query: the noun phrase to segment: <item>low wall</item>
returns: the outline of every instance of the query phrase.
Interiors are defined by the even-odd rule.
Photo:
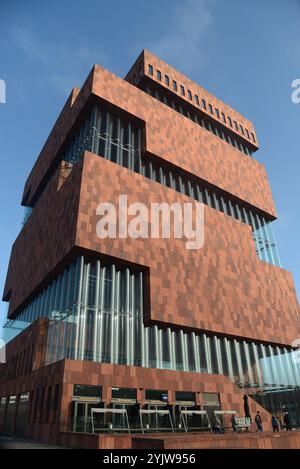
[[[176,449],[253,449],[300,449],[300,431],[292,431],[294,432],[266,433],[259,434],[255,433],[248,433],[236,434],[230,433],[221,435],[209,434],[164,435],[159,435],[151,437],[133,437],[131,446],[135,449],[167,449],[171,450]]]
[[[226,434],[216,435],[212,433],[164,434],[142,435],[96,435],[80,433],[62,432],[59,435],[59,444],[63,446],[86,449],[165,449],[169,450],[182,449],[193,449],[197,450],[202,449],[300,449],[300,431],[287,432],[283,431],[278,433],[274,433],[268,432],[260,434],[256,433],[241,433],[235,434],[231,432]]]
[[[60,445],[74,448],[91,449],[132,449],[132,435],[97,435],[81,433],[65,432],[60,432],[58,439]]]

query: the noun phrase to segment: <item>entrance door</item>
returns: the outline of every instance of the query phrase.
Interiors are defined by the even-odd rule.
[[[18,436],[24,436],[25,426],[27,419],[27,414],[29,398],[29,393],[24,393],[19,396],[17,407],[16,423],[15,428],[15,434]]]
[[[141,424],[143,432],[159,432],[164,431],[173,432],[174,430],[173,423],[171,417],[170,410],[165,406],[148,406],[148,409],[140,409],[140,416]]]
[[[16,396],[11,396],[10,395],[9,400],[7,407],[6,417],[5,422],[4,433],[8,435],[12,435],[14,434],[15,426],[16,410],[17,406]]]
[[[91,408],[96,408],[102,405],[99,400],[95,401],[91,400],[87,401],[82,400],[72,401],[72,431],[77,432],[90,433],[92,432],[91,413]]]
[[[204,393],[203,395],[204,401],[204,405],[203,403],[202,409],[206,411],[208,415],[210,422],[214,422],[214,411],[218,411],[222,409],[221,408],[219,394],[215,393]],[[222,418],[221,416],[221,422],[223,426]]]
[[[73,414],[73,431],[76,432],[84,432],[85,434],[87,427],[87,404],[84,402],[73,402],[74,409]]]
[[[3,433],[4,433],[5,423],[6,411],[7,403],[7,399],[6,397],[2,397],[0,401],[0,434]]]

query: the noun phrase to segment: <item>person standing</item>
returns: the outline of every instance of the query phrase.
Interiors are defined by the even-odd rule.
[[[288,411],[285,411],[284,416],[284,422],[286,426],[286,431],[292,431],[290,418],[289,415]]]
[[[262,424],[262,420],[260,414],[260,413],[258,410],[255,417],[255,422],[257,426],[258,432],[262,432],[263,430]]]
[[[235,414],[232,414],[231,421],[232,428],[234,432],[237,432],[238,430],[238,423],[237,418]]]
[[[246,431],[248,431],[251,425],[252,421],[250,413],[249,402],[248,403],[248,398],[247,394],[244,394],[243,398],[244,402],[244,411],[245,415]],[[250,425],[249,423],[250,421]]]
[[[273,432],[279,432],[279,423],[277,418],[274,413],[272,416],[271,422],[273,430]]]
[[[221,422],[218,416],[215,416],[213,424],[213,429],[215,434],[221,434]]]

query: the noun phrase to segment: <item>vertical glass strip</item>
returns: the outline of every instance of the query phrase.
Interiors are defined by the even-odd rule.
[[[206,360],[208,373],[212,374],[212,365],[210,347],[210,337],[209,337],[205,334],[203,334],[204,343]]]
[[[242,364],[241,357],[240,348],[240,344],[235,338],[233,342],[234,343],[234,347],[236,356],[238,370],[238,374],[239,382],[243,384],[245,384],[245,382]]]

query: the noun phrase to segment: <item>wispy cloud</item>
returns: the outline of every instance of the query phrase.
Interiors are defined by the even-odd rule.
[[[206,48],[207,36],[212,30],[214,25],[213,10],[215,0],[187,0],[179,2],[170,16],[170,20],[161,36],[156,41],[150,42],[148,48],[162,58],[173,65],[182,67],[187,71],[202,68],[206,61],[206,56],[205,52]]]
[[[105,52],[102,48],[92,46],[86,43],[85,39],[79,37],[69,45],[65,42],[57,41],[50,41],[42,39],[29,30],[22,27],[15,27],[11,29],[10,46],[16,48],[21,56],[25,59],[27,64],[31,64],[38,69],[38,81],[45,81],[55,87],[61,92],[65,94],[69,92],[72,87],[80,85],[77,80],[84,78],[94,63],[103,63],[108,64],[108,58]]]

